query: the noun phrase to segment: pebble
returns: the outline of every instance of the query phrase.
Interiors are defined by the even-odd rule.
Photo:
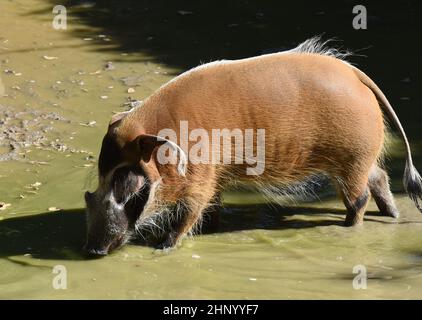
[[[59,58],[54,56],[49,56],[45,55],[42,57],[46,60],[54,60]]]
[[[0,210],[4,210],[8,208],[8,207],[12,205],[9,203],[0,202]]]
[[[200,255],[194,254],[193,253],[192,258],[196,259],[200,259],[202,257],[198,256]]]
[[[106,63],[104,67],[105,70],[114,70],[115,68],[115,67],[111,61],[110,61]]]
[[[134,93],[135,91],[135,89],[133,88],[128,88],[127,93]]]
[[[48,210],[48,211],[52,212],[59,211],[62,210],[56,207],[49,207]]]
[[[42,185],[42,183],[37,181],[37,182],[34,183],[30,185],[30,187],[35,188],[37,188]]]
[[[108,96],[107,95],[103,95],[99,97],[102,99],[108,99]]]
[[[97,70],[93,72],[88,73],[91,75],[94,75],[102,73],[101,72],[101,70]]]

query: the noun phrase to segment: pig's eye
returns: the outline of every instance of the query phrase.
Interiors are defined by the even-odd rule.
[[[112,185],[114,195],[117,202],[120,203],[124,202],[130,195],[137,190],[138,184],[138,176],[139,172],[136,172],[136,168],[127,167],[123,167],[116,170],[113,176]]]

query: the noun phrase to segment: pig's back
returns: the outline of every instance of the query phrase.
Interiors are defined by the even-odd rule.
[[[136,118],[141,119],[147,133],[156,134],[163,128],[169,128],[179,132],[180,121],[188,121],[189,129],[203,128],[209,131],[213,129],[265,129],[267,168],[272,168],[277,161],[285,172],[294,166],[298,171],[313,166],[312,162],[316,152],[321,153],[321,149],[337,149],[342,151],[357,139],[362,140],[374,130],[373,134],[382,137],[382,114],[374,96],[368,88],[361,83],[347,63],[332,57],[315,54],[301,53],[278,53],[240,60],[212,63],[189,71],[169,82],[152,95],[136,113],[141,113]],[[381,124],[374,127],[375,122]]]

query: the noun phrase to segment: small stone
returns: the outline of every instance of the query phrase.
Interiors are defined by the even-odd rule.
[[[104,67],[105,70],[114,70],[115,68],[115,67],[111,61],[110,61],[106,63]]]
[[[4,210],[11,206],[11,204],[9,203],[0,202],[0,210]]]
[[[94,75],[102,73],[101,72],[101,70],[97,70],[93,72],[88,73],[91,75]]]
[[[194,254],[192,256],[193,259],[199,259],[202,257],[198,256],[200,255]]]
[[[48,210],[48,211],[52,212],[59,211],[62,210],[56,207],[49,207]]]
[[[30,187],[37,188],[42,185],[42,183],[37,181],[37,182],[34,183],[30,185]]]
[[[128,88],[127,93],[134,93],[135,91],[135,89],[133,88]]]
[[[99,97],[102,99],[108,99],[108,96],[107,95],[103,95]]]
[[[49,56],[45,55],[42,57],[46,60],[54,60],[59,58],[54,56]]]
[[[257,281],[257,278],[249,278],[250,281]]]

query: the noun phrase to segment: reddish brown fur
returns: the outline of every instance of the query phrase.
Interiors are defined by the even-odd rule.
[[[210,132],[213,128],[244,129],[266,129],[265,173],[258,178],[260,182],[285,185],[314,173],[325,172],[341,183],[340,188],[346,201],[355,201],[366,189],[370,169],[379,156],[383,146],[384,134],[383,117],[376,98],[371,90],[361,82],[350,65],[332,57],[313,54],[281,53],[197,68],[173,80],[150,97],[138,108],[125,117],[116,129],[118,143],[123,148],[141,134],[157,135],[162,128],[169,128],[179,132],[180,120],[189,120],[189,128],[203,128]],[[191,213],[192,217],[181,228],[180,233],[188,232],[201,212],[213,198],[214,194],[233,179],[256,181],[257,176],[246,176],[243,165],[189,165],[186,177],[180,177],[174,168],[170,169],[170,165],[162,166],[153,160],[140,165],[150,174],[151,180],[163,179],[159,194],[154,195],[170,203],[182,199],[195,206]],[[350,217],[350,224],[361,223],[361,217]]]
[[[143,212],[138,220],[143,221],[156,214],[160,214],[165,207],[177,207],[179,211],[163,246],[173,246],[200,221],[203,214],[211,204],[218,202],[218,194],[229,184],[240,181],[253,184],[260,188],[277,185],[285,186],[302,180],[311,175],[323,173],[329,175],[335,183],[347,209],[346,225],[361,224],[371,191],[382,213],[394,216],[398,215],[388,184],[388,175],[377,166],[384,144],[384,127],[383,116],[378,100],[385,106],[389,115],[396,117],[386,99],[376,85],[363,73],[342,60],[323,54],[290,51],[240,60],[208,64],[194,69],[183,74],[162,87],[131,112],[112,119],[108,134],[120,148],[119,154],[112,157],[139,166],[153,186]],[[144,134],[156,136],[164,128],[171,129],[178,133],[180,129],[180,121],[188,121],[190,129],[202,128],[209,132],[213,129],[265,129],[265,171],[261,176],[246,175],[246,165],[234,164],[188,164],[186,176],[180,175],[175,165],[163,165],[158,162],[155,148],[151,157],[144,154],[149,147],[139,147],[139,140]],[[408,148],[410,186],[417,187],[416,171],[411,162],[410,149]],[[404,137],[407,147],[408,143],[400,124],[396,118]],[[189,148],[196,142],[189,142]],[[107,154],[103,160],[107,163]]]

